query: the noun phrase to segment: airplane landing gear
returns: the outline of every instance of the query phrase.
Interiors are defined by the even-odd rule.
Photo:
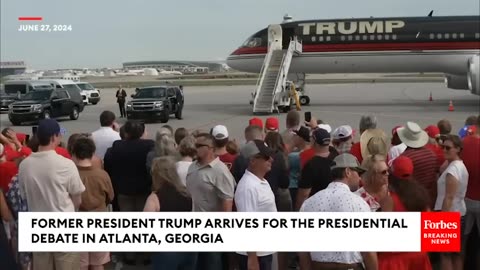
[[[310,104],[310,100],[309,96],[303,95],[304,96],[300,96],[299,100],[301,105],[303,106],[308,105]]]

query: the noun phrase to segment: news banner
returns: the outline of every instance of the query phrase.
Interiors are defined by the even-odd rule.
[[[233,252],[238,251],[277,252],[368,251],[391,252],[456,252],[460,251],[461,236],[460,229],[460,214],[453,212],[401,212],[367,213],[293,212],[261,213],[236,212],[232,213],[216,212],[205,213],[195,212],[89,212],[62,213],[21,212],[19,216],[19,250],[26,252],[62,252],[137,251],[141,252],[172,251],[197,252],[212,251]]]

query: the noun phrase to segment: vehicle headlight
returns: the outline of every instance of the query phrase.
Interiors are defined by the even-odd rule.
[[[126,105],[127,109],[132,109],[132,104],[129,100],[129,103],[128,101]]]
[[[155,102],[154,104],[154,108],[162,108],[163,104],[160,100],[159,102]]]
[[[40,104],[34,104],[36,105],[32,105],[32,111],[41,111],[42,105]]]

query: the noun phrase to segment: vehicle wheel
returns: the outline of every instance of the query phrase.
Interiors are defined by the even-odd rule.
[[[73,120],[77,120],[79,116],[79,112],[78,107],[75,106],[75,108],[74,106],[70,114],[70,119]]]
[[[42,114],[42,119],[50,119],[51,117],[51,112],[48,110],[44,110]]]
[[[21,121],[17,120],[10,119],[10,122],[13,123],[11,124],[15,126],[19,126],[23,123]]]
[[[310,101],[309,97],[307,96],[301,96],[299,100],[301,105],[304,106],[304,105],[308,105]]]
[[[161,124],[162,123],[166,123],[168,122],[170,117],[168,109],[164,111],[160,119]]]
[[[179,110],[175,113],[175,117],[178,119],[182,119],[182,116],[183,108],[179,108],[181,109]]]

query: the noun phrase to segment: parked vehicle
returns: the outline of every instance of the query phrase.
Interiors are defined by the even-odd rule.
[[[98,90],[89,83],[85,82],[76,82],[77,86],[78,85],[81,90],[81,94],[85,97],[84,102],[86,104],[91,104],[96,105],[100,100],[100,94]]]

